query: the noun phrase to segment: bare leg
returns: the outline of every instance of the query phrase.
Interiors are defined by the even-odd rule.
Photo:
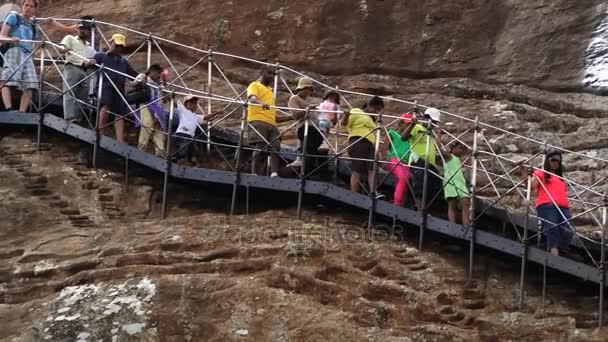
[[[276,153],[272,153],[270,157],[270,168],[272,173],[278,173],[280,166],[280,159],[278,154]]]
[[[121,143],[126,143],[125,128],[125,122],[123,118],[121,118],[114,122],[116,136],[116,140]]]
[[[254,155],[253,159],[252,160],[252,171],[257,175],[263,175],[265,174],[264,169],[265,161],[264,163],[265,155],[261,150],[266,145],[262,144],[257,144],[255,147],[256,150],[253,151]]]
[[[419,210],[417,211],[422,211],[422,199],[417,197],[414,198],[414,199],[416,207]]]
[[[12,109],[12,99],[11,88],[6,86],[4,86],[1,91],[2,95],[2,98],[4,106],[7,109]]]
[[[109,114],[106,106],[101,107],[99,122],[99,127],[102,134],[107,136],[108,134],[109,129],[108,125],[109,119]]]
[[[449,222],[452,223],[456,224],[457,222],[458,211],[457,208],[457,199],[449,199],[448,202],[448,214]]]
[[[470,225],[470,207],[471,199],[467,197],[463,197],[465,198],[461,198],[462,214],[462,223],[465,227]]]
[[[354,172],[354,170],[351,174],[350,183],[351,191],[356,193],[360,192],[361,188],[360,181],[361,183],[361,176],[358,172]]]
[[[369,190],[371,192],[375,192],[377,191],[375,181],[376,183],[375,177],[373,172],[369,171],[368,172],[368,176],[367,174]]]
[[[553,256],[559,256],[559,249],[557,248],[551,248],[551,250],[550,251]]]
[[[19,111],[25,113],[28,109],[31,102],[32,96],[32,90],[30,89],[26,89],[28,90],[24,90],[23,93],[20,104]]]

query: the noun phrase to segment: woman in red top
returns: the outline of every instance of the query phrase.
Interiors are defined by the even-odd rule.
[[[537,214],[542,220],[542,232],[546,239],[548,249],[552,255],[559,256],[560,251],[567,251],[574,233],[574,227],[568,222],[563,222],[571,219],[571,214],[569,208],[567,193],[567,185],[563,179],[563,173],[562,156],[560,152],[556,151],[551,151],[546,156],[543,170],[536,170],[533,175],[532,184],[532,189],[536,189],[537,195],[535,205]]]

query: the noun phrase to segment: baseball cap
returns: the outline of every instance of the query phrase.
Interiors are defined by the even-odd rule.
[[[117,33],[113,35],[112,34],[111,41],[113,41],[116,45],[120,45],[125,46],[126,44],[126,38],[123,34],[119,34]]]
[[[401,121],[405,123],[410,123],[412,122],[413,114],[411,113],[405,113],[400,115]]]

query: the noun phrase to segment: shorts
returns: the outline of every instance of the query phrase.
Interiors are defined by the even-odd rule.
[[[2,81],[5,81],[7,86],[12,87],[18,87],[22,90],[33,89],[33,90],[38,89],[39,84],[34,63],[32,58],[25,60],[25,58],[30,54],[25,52],[19,47],[13,47],[8,49],[4,56],[5,60],[4,66],[2,70]]]
[[[116,90],[112,88],[108,88],[104,87],[102,90],[102,94],[100,102],[100,106],[103,107],[105,106],[109,112],[113,115],[119,115],[123,116],[131,112],[130,108],[116,91]]]
[[[425,163],[425,159],[419,159],[418,161],[413,163],[410,168],[412,179],[412,191],[415,197],[421,199],[424,194]],[[437,170],[433,165],[429,163],[428,168],[427,198],[426,196],[427,201],[435,200],[441,196],[442,198],[442,179],[437,175],[439,174]],[[426,205],[432,204],[431,202]]]
[[[349,142],[349,148],[348,153],[351,158],[364,159],[368,160],[351,160],[351,170],[360,174],[367,174],[371,168],[373,164],[371,161],[374,157],[375,146],[366,138],[355,137],[351,137],[348,142]]]
[[[280,134],[277,127],[268,123],[261,121],[251,121],[248,126],[247,133],[247,143],[267,151],[280,152],[281,147]],[[266,145],[270,142],[270,146]]]
[[[323,141],[323,137],[320,132],[313,127],[309,126],[307,141],[307,154],[311,154],[314,155],[319,154],[318,149],[322,145]],[[304,139],[304,134],[305,128],[303,125],[298,128],[297,132],[298,140],[302,142],[298,150],[301,154],[303,150],[302,148]]]
[[[460,182],[460,177],[455,177],[444,183],[444,195],[446,199],[453,199],[470,198],[471,194],[468,188],[466,183]],[[462,173],[461,169],[459,172]]]
[[[571,214],[568,208],[557,207],[552,204],[544,204],[537,207],[536,209],[538,216],[542,219],[542,233],[546,240],[548,249],[556,248],[561,251],[567,251],[574,235],[573,228],[570,223],[564,223],[557,226],[554,225],[565,221],[571,219]]]

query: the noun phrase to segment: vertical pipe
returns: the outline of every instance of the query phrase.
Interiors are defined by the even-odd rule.
[[[302,150],[302,162],[298,197],[297,216],[298,220],[302,220],[302,210],[304,193],[307,158],[307,149],[309,130],[310,129],[308,120],[310,111],[310,107],[308,107],[305,114],[304,121],[304,134]]]
[[[394,237],[396,233],[397,218],[396,215],[393,215],[392,220],[392,232],[391,237]]]
[[[98,47],[96,43],[96,26],[94,18],[91,22],[91,46],[95,52],[99,51]]]
[[[476,217],[477,219],[476,210],[476,191],[477,183],[478,165],[477,161],[479,133],[479,118],[476,116],[475,123],[472,156],[472,163],[471,190],[471,198],[469,211],[470,233],[469,265],[468,272],[468,280],[471,281],[473,277],[474,253],[476,241]]]
[[[153,34],[149,33],[147,41],[147,52],[146,69],[148,70],[151,66],[152,53],[153,41],[152,35]]]
[[[171,150],[172,132],[172,128],[174,115],[175,105],[175,96],[174,92],[171,96],[169,115],[168,128],[168,132],[166,148],[166,167],[164,176],[163,191],[162,203],[161,210],[161,218],[165,219],[167,215],[167,200],[168,184],[170,175],[172,160]]]
[[[334,181],[337,181],[339,176],[340,163],[339,144],[339,132],[341,127],[341,123],[342,121],[338,114],[336,114],[338,117],[337,123],[335,127],[335,150],[337,155],[335,159],[335,163],[334,176],[333,174]],[[335,87],[339,97],[340,99],[340,90],[338,86]]]
[[[128,193],[129,189],[128,184],[129,186],[129,164],[130,156],[128,153],[125,157],[125,171],[124,180],[125,192]]]
[[[40,151],[40,148],[42,136],[42,131],[44,119],[44,114],[42,110],[43,93],[44,77],[45,49],[46,51],[45,44],[44,40],[41,45],[41,54],[40,73],[40,77],[38,93],[38,99],[39,119],[37,133],[37,150]]]
[[[527,259],[528,249],[528,227],[529,221],[528,217],[530,212],[531,197],[532,187],[532,176],[533,170],[530,166],[527,173],[527,181],[526,204],[526,210],[524,226],[524,230],[522,239],[522,243],[521,268],[519,290],[519,310],[522,311],[524,306],[525,296],[524,292],[525,276]]]
[[[210,115],[212,111],[212,104],[211,100],[212,86],[213,60],[213,53],[210,47],[209,49],[208,62],[208,68],[207,91],[208,95],[207,104],[207,115]],[[211,152],[211,127],[212,125],[210,119],[207,123],[207,142],[206,147],[207,153]]]
[[[605,247],[606,241],[606,232],[608,221],[607,217],[608,213],[608,198],[605,194],[604,199],[604,204],[602,212],[602,231],[601,235],[600,276],[599,308],[598,319],[598,324],[599,328],[603,328],[604,316],[604,297],[606,281]]]
[[[98,76],[93,74],[89,80],[89,89],[88,98],[90,105],[94,104],[92,100],[96,97],[95,88],[97,84],[98,80]],[[95,22],[93,19],[91,22],[91,31],[90,44],[94,54],[97,53],[98,49],[96,42],[96,35]],[[93,112],[90,108],[87,113],[90,117],[88,121],[92,125],[91,119],[92,121]],[[85,56],[89,58],[92,58],[92,56]],[[95,127],[87,127],[93,129]]]
[[[97,154],[99,147],[100,141],[101,135],[100,137],[101,123],[101,101],[103,86],[104,78],[104,65],[102,64],[99,69],[97,79],[98,77],[98,83],[97,102],[95,126],[95,143],[93,147],[92,165],[94,169],[97,169]]]
[[[276,103],[276,100],[278,92],[278,87],[280,79],[281,66],[278,60],[277,60],[275,64],[275,68],[273,90],[273,98]]]
[[[378,166],[378,157],[381,133],[382,121],[382,114],[378,113],[377,129],[375,133],[375,137],[374,156],[371,179],[371,184],[368,184],[369,188],[370,206],[368,216],[368,232],[371,240],[373,236],[373,228],[375,219],[375,215],[377,199],[377,191],[378,185],[376,184],[377,180]]]
[[[429,157],[432,140],[432,131],[433,129],[432,120],[428,119],[427,126],[426,134],[425,163],[424,169],[423,188],[423,192],[421,204],[422,220],[420,228],[419,243],[419,250],[422,250],[424,241],[424,235],[427,223],[427,218],[428,213],[427,206],[428,197],[429,175]]]
[[[243,107],[240,130],[239,135],[238,146],[236,152],[236,169],[235,180],[233,186],[232,197],[230,211],[230,216],[233,216],[236,208],[236,203],[238,188],[240,184],[241,165],[240,165],[243,146],[244,140],[244,134],[246,126],[247,108],[246,103]]]
[[[248,183],[246,186],[246,210],[245,212],[247,217],[249,216],[250,210],[250,204],[249,200],[250,196],[250,186]]]
[[[545,318],[546,298],[546,294],[547,274],[547,258],[545,258],[543,264],[543,284],[542,291],[541,308],[542,318]]]
[[[537,248],[541,248],[541,243],[543,231],[543,227],[542,222],[540,218],[538,218],[537,223],[538,230],[537,239]],[[543,152],[543,156],[542,161],[541,168],[545,165],[546,158],[548,151],[547,142],[545,141],[542,148]]]

